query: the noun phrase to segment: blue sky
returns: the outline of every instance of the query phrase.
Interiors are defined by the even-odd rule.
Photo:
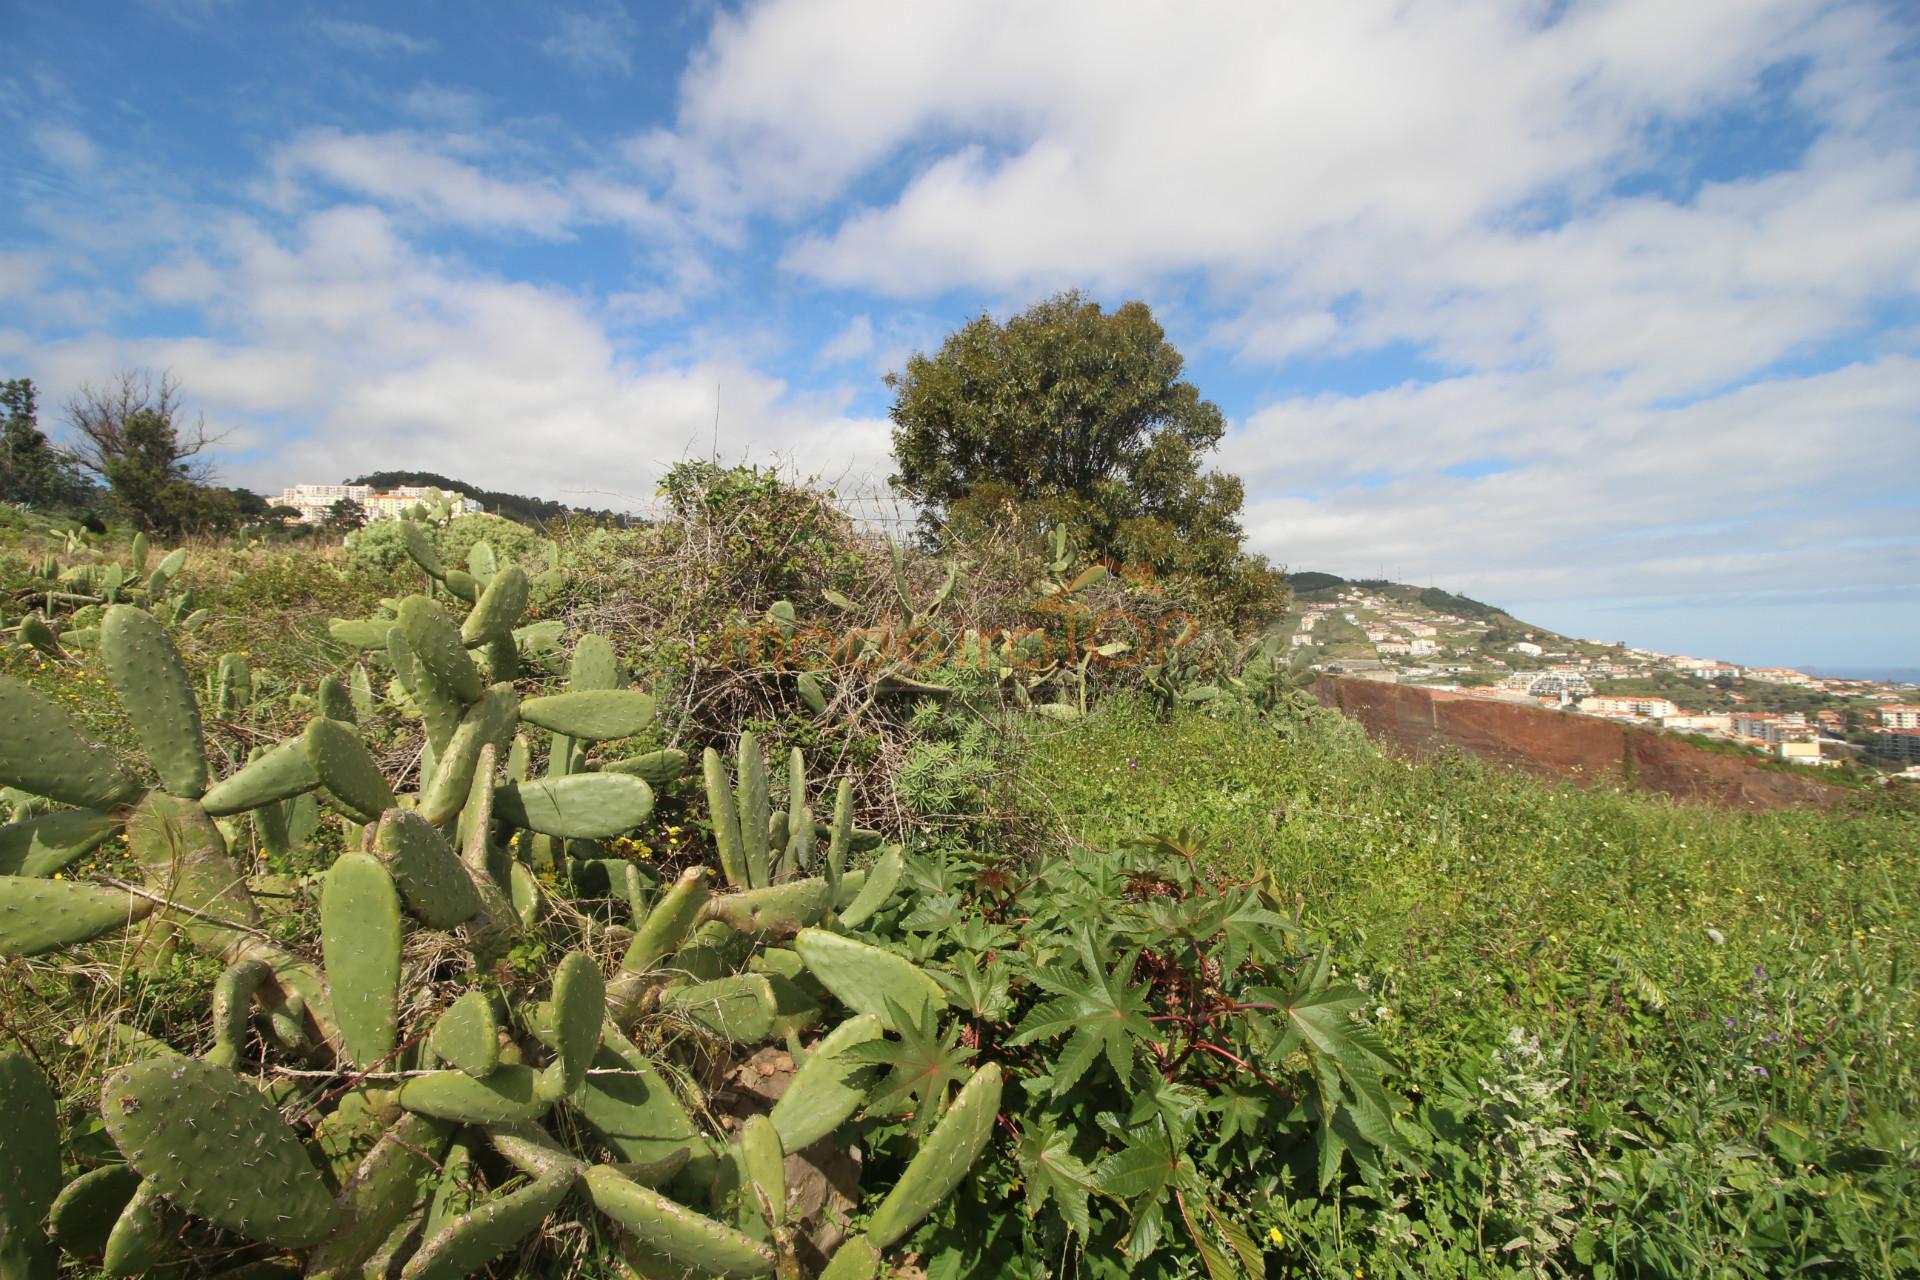
[[[1751,662],[1920,666],[1920,15],[1904,0],[1344,0],[1341,4],[790,0],[744,5],[254,3],[208,0],[79,5],[0,0],[6,201],[0,203],[0,371],[40,382],[50,421],[73,388],[125,366],[171,370],[223,440],[222,474],[261,490],[383,467],[418,467],[585,504],[646,507],[662,467],[689,453],[785,462],[885,509],[887,371],[982,310],[1006,315],[1062,287],[1148,302],[1232,426],[1219,462],[1247,479],[1250,543],[1289,566],[1437,582],[1569,632]]]

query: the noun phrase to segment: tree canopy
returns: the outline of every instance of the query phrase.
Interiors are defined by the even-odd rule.
[[[37,392],[31,379],[10,379],[0,383],[0,477],[0,500],[41,510],[78,510],[90,507],[93,489],[62,452],[53,446],[38,425]]]
[[[1254,574],[1250,592],[1284,597],[1284,583],[1258,559],[1241,552],[1243,488],[1239,478],[1202,466],[1226,430],[1222,412],[1183,377],[1184,361],[1143,302],[1128,302],[1110,313],[1075,291],[1047,299],[1000,324],[985,314],[952,333],[933,356],[917,353],[886,380],[893,393],[894,487],[922,504],[929,529],[953,528],[1015,516],[1043,524],[1065,523],[1095,553],[1162,574],[1194,574],[1214,578]]]

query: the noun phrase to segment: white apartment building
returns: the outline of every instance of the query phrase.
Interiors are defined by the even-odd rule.
[[[299,523],[315,524],[324,522],[331,507],[338,500],[346,498],[364,506],[365,500],[374,492],[370,485],[323,485],[300,484],[284,488],[276,503],[299,511]]]
[[[1607,696],[1582,697],[1579,704],[1580,710],[1588,714],[1662,719],[1678,714],[1678,707],[1669,700],[1662,698]]]
[[[276,503],[299,511],[298,523],[320,524],[325,522],[334,503],[344,498],[358,503],[369,521],[399,518],[428,495],[429,488],[417,486],[402,486],[390,491],[378,492],[368,485],[322,485],[300,484],[284,488]],[[455,515],[484,513],[485,509],[481,503],[458,494],[444,494]]]
[[[1534,657],[1540,657],[1544,651],[1540,645],[1531,642],[1523,641],[1509,645],[1510,651]]]
[[[1437,653],[1441,647],[1437,640],[1421,637],[1411,641],[1410,650],[1414,656],[1427,656]],[[1431,628],[1426,628],[1427,636],[1433,633]]]
[[[1877,709],[1882,728],[1897,730],[1913,730],[1920,729],[1920,706],[1900,704],[1893,704]]]

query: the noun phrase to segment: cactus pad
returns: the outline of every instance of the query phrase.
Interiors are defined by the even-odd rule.
[[[89,809],[59,811],[0,826],[0,875],[39,877],[53,874],[96,848],[119,830],[119,820],[112,815]]]
[[[556,1059],[561,1081],[561,1096],[570,1096],[577,1092],[586,1078],[587,1067],[599,1046],[606,1009],[606,989],[601,973],[591,956],[577,951],[568,954],[560,963],[554,980],[552,1001]]]
[[[515,564],[491,575],[484,590],[459,629],[462,642],[470,647],[505,638],[510,644],[512,630],[524,611],[528,600],[530,586],[526,573]]]
[[[493,1124],[514,1123],[536,1119],[547,1110],[549,1103],[537,1096],[537,1070],[520,1064],[503,1064],[488,1076],[477,1080],[461,1071],[447,1071],[409,1078],[398,1091],[401,1105],[411,1111],[469,1124]]]
[[[463,1280],[506,1252],[536,1230],[559,1205],[578,1179],[572,1170],[558,1169],[512,1192],[489,1199],[451,1220],[427,1239],[401,1273],[402,1280]]]
[[[121,889],[80,882],[21,876],[0,876],[0,955],[29,956],[81,943],[144,918],[154,910],[153,901]]]
[[[108,750],[81,737],[65,714],[50,699],[11,677],[0,677],[0,723],[8,727],[0,737],[0,786],[8,786],[66,804],[97,809],[110,809],[137,794],[140,785],[121,771]]]
[[[692,1118],[652,1062],[614,1028],[608,1027],[593,1065],[597,1068],[615,1070],[622,1074],[589,1076],[581,1090],[569,1101],[572,1109],[612,1151],[624,1160],[648,1164],[674,1160],[701,1142]]]
[[[304,734],[304,749],[308,760],[325,790],[362,821],[374,821],[395,804],[395,797],[383,774],[353,727],[322,716],[310,721]]]
[[[553,837],[591,839],[613,837],[639,826],[652,811],[653,799],[651,788],[641,779],[618,774],[583,774],[506,784],[495,791],[494,805],[497,815],[505,822]]]
[[[262,752],[232,776],[209,789],[200,800],[208,815],[219,817],[259,808],[300,795],[319,785],[320,778],[308,758],[304,738],[292,738]]]
[[[623,773],[638,777],[657,787],[678,779],[685,773],[688,757],[685,752],[674,748],[666,748],[600,766],[604,772]]]
[[[50,1230],[54,1239],[65,1252],[82,1258],[94,1258],[104,1253],[114,1223],[131,1201],[141,1182],[140,1176],[125,1164],[112,1164],[98,1167],[78,1176],[63,1189],[53,1203],[50,1216]]]
[[[521,707],[521,720],[572,738],[594,741],[620,739],[639,733],[655,716],[655,701],[650,695],[634,690],[613,689],[593,691],[574,691],[528,699]]]
[[[595,691],[616,690],[622,687],[623,682],[619,663],[611,642],[603,635],[591,633],[582,636],[575,646],[569,672],[569,689],[576,691]]]
[[[321,942],[336,1022],[347,1051],[354,1063],[367,1069],[391,1055],[397,1043],[402,934],[399,900],[392,879],[381,862],[367,854],[348,852],[337,858],[326,874],[320,905]]]
[[[752,1277],[772,1273],[776,1258],[768,1247],[729,1227],[690,1210],[602,1165],[588,1169],[584,1181],[595,1206],[666,1259],[703,1274],[721,1277]]]
[[[790,936],[824,918],[832,902],[832,892],[825,879],[803,879],[711,898],[703,909],[703,918],[721,921],[744,933]]]
[[[875,1248],[883,1250],[900,1240],[958,1186],[989,1141],[1002,1093],[1002,1074],[998,1063],[990,1063],[975,1073],[937,1123],[868,1224],[868,1235]]]
[[[470,703],[479,700],[486,685],[463,645],[459,629],[439,604],[423,596],[412,596],[401,602],[398,612],[399,623],[408,644],[420,665],[464,702]]]
[[[24,1053],[0,1050],[0,1161],[0,1275],[29,1277],[53,1274],[52,1251],[42,1226],[60,1191],[60,1136],[54,1098],[38,1068]]]
[[[622,970],[631,974],[646,973],[662,957],[678,949],[699,919],[703,907],[709,896],[707,868],[695,866],[684,869],[674,883],[637,925],[634,936],[622,961]]]
[[[430,928],[449,930],[471,919],[482,907],[481,897],[465,865],[429,821],[418,814],[397,808],[388,810],[381,817],[375,839],[376,846],[407,909]]]
[[[433,1052],[450,1065],[477,1079],[487,1077],[499,1064],[498,1025],[491,1000],[482,991],[469,991],[451,1003],[435,1023],[429,1042]]]
[[[135,728],[145,752],[168,792],[184,798],[197,799],[205,790],[210,776],[203,746],[200,711],[191,682],[162,624],[149,614],[128,604],[109,607],[101,624],[99,649],[108,677]]]
[[[948,1007],[948,999],[938,983],[913,963],[893,953],[850,938],[817,929],[805,929],[798,934],[793,945],[813,975],[844,1005],[858,1012],[875,1014],[889,1030],[896,1030],[893,1004],[919,1022]]]
[[[864,1081],[875,1072],[873,1066],[846,1053],[852,1046],[879,1039],[884,1032],[878,1016],[863,1013],[840,1024],[815,1045],[769,1114],[785,1150],[799,1151],[831,1133],[859,1107],[866,1097]]]
[[[521,704],[511,685],[501,684],[492,687],[466,712],[446,742],[421,797],[420,814],[428,823],[438,825],[449,821],[468,800],[482,751],[489,745],[497,746],[513,734]]]
[[[772,1035],[778,1005],[768,979],[764,974],[746,973],[667,990],[661,998],[661,1007],[682,1012],[712,1033],[741,1044],[759,1043]]]
[[[193,1058],[160,1058],[134,1064],[111,1075],[102,1088],[102,1113],[109,1132],[132,1166],[176,1205],[248,1238],[289,1249],[317,1244],[335,1220],[332,1197],[298,1137],[263,1096],[231,1071]]]
[[[867,878],[851,902],[840,914],[840,925],[853,929],[863,923],[890,900],[901,879],[904,865],[902,849],[894,845],[881,855],[869,869]]]
[[[848,1238],[842,1243],[817,1280],[875,1280],[880,1275],[881,1261],[880,1253],[865,1235]]]

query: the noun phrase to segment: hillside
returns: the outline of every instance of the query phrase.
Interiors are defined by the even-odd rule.
[[[350,485],[369,485],[382,490],[403,486],[431,487],[460,494],[480,502],[487,512],[534,527],[574,515],[605,519],[615,518],[615,512],[575,507],[556,501],[486,489],[435,472],[390,470],[370,473],[343,481]]]
[[[873,538],[811,495],[748,474],[719,502],[637,529],[570,523],[511,551],[474,540],[494,519],[405,526],[391,563],[320,544],[205,541],[181,548],[0,530],[0,588],[13,629],[0,654],[0,781],[12,810],[0,836],[0,1154],[23,1173],[0,1191],[0,1228],[35,1271],[184,1276],[309,1273],[563,1276],[836,1274],[1183,1280],[1205,1277],[1907,1275],[1917,1268],[1919,836],[1896,791],[1852,794],[1833,813],[1736,813],[1550,783],[1454,756],[1405,760],[1296,690],[1273,655],[1208,632],[1209,676],[1158,653],[1057,662],[1064,617],[1196,607],[1035,545],[927,555]],[[1415,607],[1375,586],[1327,603],[1355,630]],[[928,641],[909,662],[872,660],[901,619]],[[268,1175],[235,1175],[216,1144],[237,1131]],[[1007,634],[1005,670],[979,660],[982,627]]]

